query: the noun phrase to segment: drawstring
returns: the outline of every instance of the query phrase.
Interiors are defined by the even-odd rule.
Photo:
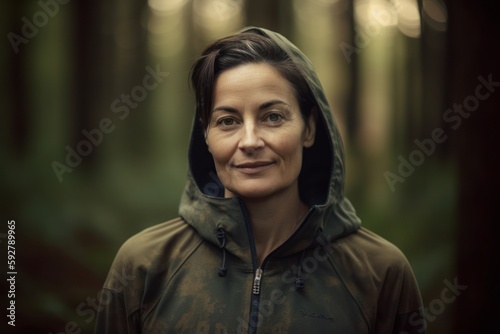
[[[295,285],[297,289],[300,289],[304,288],[305,282],[304,284],[304,280],[301,276],[302,266],[302,264],[306,250],[305,249],[302,253],[298,268],[297,275],[295,282]]]
[[[218,270],[218,273],[219,277],[225,277],[227,272],[226,263],[226,248],[225,250],[226,241],[225,232],[223,228],[218,228],[217,231],[217,238],[219,242],[219,247],[221,248],[222,252],[222,259],[221,266]]]
[[[226,260],[226,251],[225,247],[226,243],[226,237],[225,232],[223,228],[217,228],[217,238],[219,242],[219,248],[221,249],[222,253],[221,267],[217,269],[219,277],[225,277],[227,273]],[[295,282],[296,289],[303,289],[305,285],[304,279],[302,276],[302,265],[305,256],[306,250],[304,250],[301,255],[301,258],[299,263],[296,277]],[[316,233],[316,238],[321,231],[318,230]]]

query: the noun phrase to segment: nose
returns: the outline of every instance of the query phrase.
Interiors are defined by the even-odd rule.
[[[238,146],[239,149],[245,152],[250,154],[264,147],[264,142],[261,136],[261,134],[258,128],[254,122],[247,122],[241,129],[241,137]]]

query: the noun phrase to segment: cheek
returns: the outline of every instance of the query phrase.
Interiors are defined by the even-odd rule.
[[[222,164],[226,163],[230,160],[233,151],[231,143],[220,138],[217,138],[217,136],[213,136],[207,135],[207,145],[217,167]]]
[[[292,138],[290,136],[286,136],[275,142],[276,143],[275,148],[275,152],[279,154],[285,162],[289,164],[289,163],[301,165],[302,158],[303,142],[301,137],[299,136]],[[291,165],[286,167],[292,167]]]

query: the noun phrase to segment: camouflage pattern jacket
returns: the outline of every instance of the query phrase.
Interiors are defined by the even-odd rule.
[[[199,123],[194,121],[190,145],[188,182],[180,203],[179,218],[151,227],[130,238],[119,250],[101,293],[101,305],[96,324],[95,334],[144,333],[328,333],[334,334],[393,333],[425,333],[420,293],[408,261],[398,248],[374,233],[362,227],[353,207],[343,194],[344,180],[344,155],[341,139],[319,80],[309,60],[292,44],[281,35],[264,29],[249,27],[244,30],[270,37],[283,48],[302,69],[316,98],[319,111],[316,139],[313,147],[304,149],[303,166],[299,179],[300,196],[311,208],[297,231],[258,266],[251,226],[243,203],[237,198],[223,198],[221,185],[216,176],[213,160],[208,151]]]

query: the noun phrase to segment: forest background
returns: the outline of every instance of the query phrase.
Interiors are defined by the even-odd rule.
[[[498,137],[500,89],[499,2],[486,0],[473,1],[411,0],[255,0],[87,0],[20,0],[0,3],[0,26],[5,37],[0,45],[2,110],[0,114],[1,212],[0,246],[2,250],[2,310],[15,300],[15,328],[3,317],[1,327],[12,333],[91,333],[102,285],[119,246],[135,232],[177,216],[178,203],[186,180],[188,138],[194,110],[194,98],[187,81],[191,64],[209,42],[248,26],[260,26],[282,33],[310,57],[322,82],[344,138],[347,160],[347,192],[365,226],[397,245],[409,259],[422,291],[429,334],[493,333],[499,311],[500,286],[493,272],[498,265],[499,181]],[[15,270],[15,299],[9,296],[12,286],[7,273]],[[15,258],[8,259],[8,244],[16,248]],[[8,267],[8,260],[16,260],[13,268]]]

